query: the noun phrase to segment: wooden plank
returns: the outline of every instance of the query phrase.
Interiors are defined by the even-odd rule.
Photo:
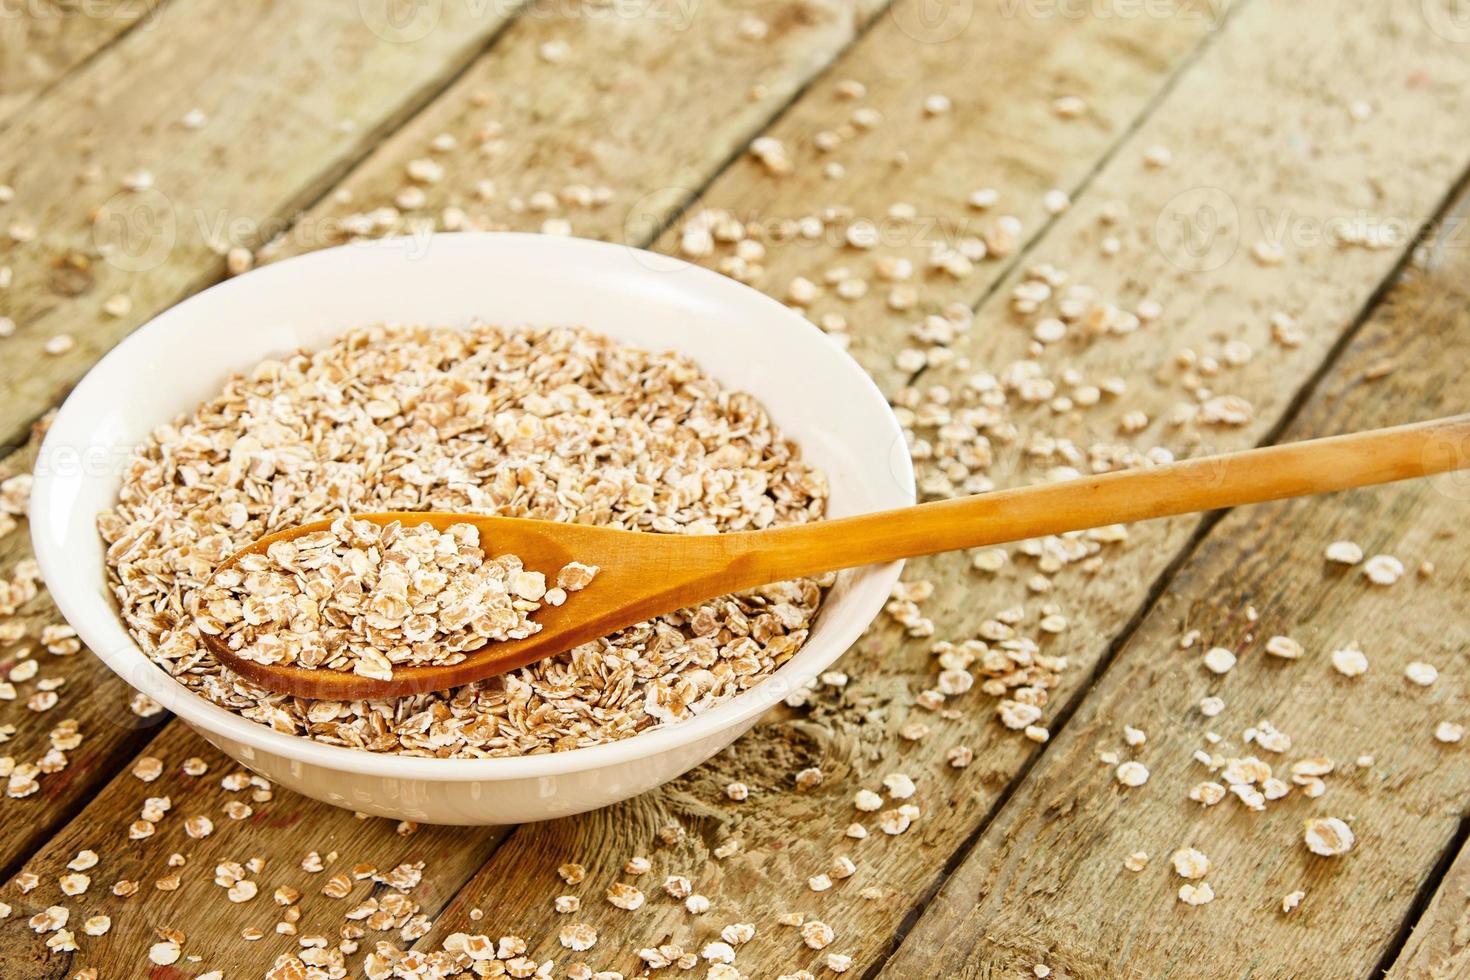
[[[1207,537],[1069,723],[951,878],[885,971],[887,975],[1010,975],[1044,962],[1056,977],[1304,976],[1330,962],[1332,976],[1370,976],[1392,943],[1423,882],[1457,832],[1470,780],[1463,744],[1443,744],[1434,735],[1439,722],[1464,722],[1470,711],[1463,601],[1470,570],[1463,545],[1465,480],[1449,477],[1233,511]],[[1429,270],[1397,285],[1284,435],[1291,440],[1459,413],[1470,398],[1470,384],[1449,353],[1470,347],[1463,223],[1470,199],[1461,197]],[[1310,799],[1300,787],[1255,813],[1233,798],[1205,807],[1186,796],[1195,783],[1226,780],[1191,757],[1198,750],[1227,759],[1259,755],[1285,780],[1297,760],[1324,756],[1336,764],[1322,796]],[[1447,960],[1464,896],[1450,881],[1413,954],[1422,968]],[[1338,540],[1357,541],[1368,555],[1398,555],[1409,571],[1393,586],[1373,585],[1363,571],[1326,562],[1324,548]],[[1170,854],[1188,845],[1208,855],[1214,902],[1194,909],[1181,903]],[[1304,820],[1332,817],[1348,821],[1358,842],[1344,857],[1318,857],[1304,846]],[[1142,761],[1150,772],[1146,785],[1125,790],[1098,754],[1105,750]],[[1333,670],[1330,653],[1351,645],[1366,651],[1370,670],[1354,679]],[[1203,667],[1201,651],[1218,646],[1236,652],[1239,666],[1219,677]],[[1268,721],[1290,736],[1291,745],[1249,744],[1245,732]],[[1299,661],[1269,656],[1263,646],[1279,634],[1306,647]],[[1435,664],[1441,677],[1426,689],[1405,678],[1411,662]],[[1152,856],[1141,872],[1125,871],[1123,858],[1136,850]],[[1125,724],[1146,732],[1147,743],[1130,750],[1122,739]],[[1198,707],[1207,695],[1223,698],[1224,712],[1207,718]],[[1305,892],[1296,911],[1282,912],[1284,896]],[[1179,649],[1184,632],[1199,632],[1196,647]]]
[[[147,17],[155,15],[163,0],[123,0],[101,4],[68,2],[64,0],[29,0],[9,5],[0,14],[0,123],[31,99]]]
[[[1158,422],[1133,439],[1116,435],[1116,420],[1126,406],[1160,420],[1182,396],[1178,386],[1135,381],[1122,405],[1088,415],[1014,406],[1010,417],[1021,434],[998,449],[988,474],[1001,486],[1038,478],[1055,460],[1033,461],[1015,448],[1040,435],[1179,450],[1240,447],[1259,441],[1288,408],[1291,398],[1396,263],[1403,250],[1294,246],[1284,267],[1266,267],[1249,258],[1251,246],[1277,212],[1324,223],[1371,186],[1382,214],[1418,225],[1463,168],[1470,144],[1452,134],[1449,81],[1467,70],[1454,47],[1429,37],[1406,3],[1373,15],[1363,4],[1345,3],[1327,12],[1342,29],[1303,48],[1308,13],[1278,3],[1247,6],[1097,174],[1075,207],[1051,226],[1033,250],[1127,307],[1148,296],[1168,312],[1156,329],[1070,345],[1039,357],[1053,371],[1060,360],[1089,379],[1150,377],[1186,346],[1212,354],[1226,337],[1248,336],[1260,352],[1251,369],[1231,370],[1221,389],[1252,400],[1256,415],[1241,428],[1169,430]],[[992,722],[993,700],[975,695],[956,701],[954,717],[918,710],[914,698],[936,678],[929,640],[906,641],[890,622],[871,631],[839,665],[853,678],[840,692],[827,691],[803,720],[772,718],[703,769],[663,791],[598,814],[518,829],[444,917],[440,931],[465,928],[461,911],[494,892],[521,934],[543,939],[538,955],[552,955],[558,919],[548,903],[561,890],[550,869],[566,859],[588,864],[581,917],[618,941],[587,959],[593,966],[629,970],[634,949],[670,938],[687,950],[709,942],[728,922],[754,922],[759,937],[740,951],[740,969],[754,975],[820,968],[827,951],[853,956],[859,972],[880,965],[900,927],[939,884],[945,862],[979,829],[1005,786],[1034,754],[1032,746]],[[1045,601],[1027,592],[1038,566],[1018,555],[994,580],[977,579],[964,555],[914,562],[909,577],[933,581],[936,593],[924,606],[942,639],[965,640],[1003,608],[1056,601],[1071,623],[1060,643],[1070,662],[1044,718],[1071,700],[1190,536],[1196,521],[1133,528],[1131,541],[1095,572],[1063,571]],[[1219,270],[1182,269],[1152,245],[1156,219],[1197,180],[1224,187],[1245,219],[1238,255]],[[1009,310],[1013,275],[994,290],[978,283],[976,324],[954,347],[972,366],[996,371],[1031,354],[1028,335]],[[880,790],[884,774],[913,775],[924,817],[907,834],[888,838],[850,804],[856,788]],[[755,215],[791,217],[785,182],[742,164],[716,183],[700,204],[738,210],[740,201],[767,201]],[[645,889],[653,897],[633,920],[599,900],[624,860],[638,853],[653,858]],[[1320,93],[1339,91],[1347,77],[1369,92],[1395,92],[1392,105],[1355,125],[1322,110]],[[916,152],[901,171],[888,169],[893,144],[866,149],[869,170],[850,169],[853,187],[886,180],[891,199],[910,199],[906,173],[928,167]],[[819,84],[810,96],[831,115],[815,126],[799,104],[772,129],[788,143],[850,111]],[[669,873],[686,874],[715,904],[708,916],[688,918],[656,886]],[[866,37],[832,77],[874,78],[888,58],[881,26]],[[839,940],[823,953],[810,951],[775,916],[797,910],[834,926]],[[764,281],[779,292],[798,271],[822,268],[805,247],[768,254]],[[1098,213],[1117,200],[1135,217],[1117,232],[1128,244],[1117,258],[1100,255]],[[1267,318],[1275,309],[1295,313],[1305,336],[1296,349],[1272,348]],[[860,870],[828,893],[812,894],[807,878],[826,871],[837,854],[852,855]],[[994,140],[947,199],[957,202],[1013,145]],[[1146,149],[1159,142],[1173,147],[1176,166],[1159,171],[1142,164]],[[816,764],[827,776],[816,789],[793,793],[793,773]],[[947,85],[932,70],[910,89],[910,107]],[[946,766],[947,751],[962,744],[975,750],[975,764],[959,772]],[[1402,83],[1405,63],[1436,82],[1419,97]],[[659,846],[655,832],[673,820],[689,835],[676,847]],[[1035,125],[1012,130],[1030,141],[1045,133],[1046,102],[1036,100]],[[751,784],[751,801],[737,805],[721,795],[731,779]],[[861,327],[890,338],[903,333],[900,318],[888,317]],[[917,719],[933,730],[918,742],[903,740],[898,730]],[[954,45],[958,64],[1005,64],[1004,56],[981,58]],[[871,836],[854,843],[843,832],[853,819],[864,819]],[[713,848],[734,837],[741,852],[720,859]],[[965,376],[956,368],[930,374],[953,385]],[[1383,18],[1394,24],[1397,37],[1386,43]]]
[[[539,231],[551,220],[579,236],[646,245],[672,211],[686,202],[836,57],[885,6],[888,0],[784,0],[758,11],[737,0],[717,0],[686,12],[673,0],[648,4],[642,16],[559,17],[566,4],[543,0],[512,26],[491,56],[481,59],[449,90],[384,143],[330,194],[299,218],[259,259],[267,261],[356,238],[449,229]],[[413,181],[407,172],[412,161],[426,159],[443,171],[431,181]],[[748,22],[765,25],[762,38],[750,37]],[[595,202],[577,199],[592,191],[601,191]],[[379,224],[364,220],[387,209]],[[419,199],[403,206],[405,190]]]
[[[163,716],[141,717],[129,709],[135,692],[83,650],[69,653],[70,645],[56,647],[63,655],[52,654],[40,641],[43,631],[64,623],[43,588],[10,616],[0,616],[0,624],[23,623],[24,636],[0,646],[0,677],[13,681],[14,700],[0,703],[0,725],[13,726],[13,733],[0,744],[0,755],[19,765],[37,764],[53,750],[51,731],[66,720],[74,720],[82,737],[81,745],[65,751],[66,765],[36,776],[37,787],[31,795],[3,800],[11,816],[7,832],[0,836],[0,876],[15,868],[74,813],[84,799],[155,733]],[[24,562],[33,561],[27,522],[19,517],[0,520],[0,526],[12,528],[0,538],[0,579],[7,593]],[[28,446],[0,462],[0,484],[31,471],[44,429],[38,426]],[[32,710],[28,701],[58,680],[56,705],[43,711]],[[33,668],[21,666],[30,660],[40,667],[29,681],[20,679]]]
[[[72,976],[83,968],[97,969],[99,977],[157,976],[147,954],[162,928],[185,934],[178,968],[191,977],[219,968],[228,976],[263,976],[280,954],[301,951],[303,938],[318,934],[335,948],[343,925],[372,926],[367,920],[346,920],[346,913],[370,896],[381,900],[395,889],[379,880],[353,875],[354,867],[366,864],[385,876],[393,869],[422,862],[421,881],[406,891],[418,913],[432,918],[492,851],[500,832],[490,828],[400,827],[390,820],[361,818],[284,790],[262,799],[259,787],[226,781],[249,775],[182,724],[174,724],[149,747],[149,757],[162,763],[162,775],[146,784],[130,771],[119,773],[88,807],[93,819],[73,821],[27,862],[25,871],[39,876],[39,885],[24,895],[9,881],[4,898],[15,910],[0,926],[0,976]],[[68,955],[51,954],[26,923],[32,915],[54,905],[67,906],[79,951]],[[245,876],[258,887],[255,896],[236,903],[215,879],[220,865],[230,861],[244,865],[257,858],[263,865]],[[82,849],[94,851],[100,862],[85,872],[92,880],[84,896],[63,894],[58,880]],[[146,839],[130,839],[130,826],[140,819],[148,798],[168,797],[172,805]],[[281,886],[297,889],[299,916],[289,933],[276,931],[288,910],[273,897]],[[382,938],[399,942],[403,917],[391,929],[366,928],[360,945],[367,952]],[[81,924],[93,915],[108,915],[112,929],[100,938],[85,934]],[[342,898],[323,894],[330,877],[348,873],[350,889]],[[139,883],[138,892],[129,898],[112,894],[113,884],[121,879]],[[207,817],[213,829],[203,838],[190,835],[192,818]],[[324,871],[304,871],[302,863],[313,850],[323,858]],[[202,759],[208,768],[201,776],[181,771],[190,758]],[[158,880],[178,875],[178,888],[159,891]],[[246,927],[265,933],[253,941],[241,937]],[[184,862],[170,865],[170,855],[181,855]]]
[[[0,443],[12,441],[105,351],[148,317],[220,275],[228,236],[268,236],[474,58],[505,20],[505,4],[425,4],[405,21],[385,20],[373,4],[335,4],[300,10],[291,5],[248,6],[221,1],[180,5],[142,31],[132,32],[11,118],[0,154],[0,173],[14,189],[14,202],[0,206],[0,264],[10,268],[14,284],[0,293],[0,312],[19,327],[0,360],[0,381],[9,396],[0,412]],[[75,348],[56,357],[42,351],[59,334],[76,338]],[[204,115],[200,129],[184,120],[196,108]],[[414,19],[438,11],[432,24]]]
[[[1470,849],[1462,848],[1432,897],[1430,903],[1414,926],[1407,943],[1386,974],[1388,980],[1451,980],[1470,972]]]

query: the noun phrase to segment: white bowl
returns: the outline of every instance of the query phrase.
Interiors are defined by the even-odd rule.
[[[350,327],[375,323],[580,325],[650,349],[675,349],[690,355],[725,386],[752,392],[831,480],[830,516],[850,515],[913,502],[913,475],[898,424],[877,387],[849,356],[803,317],[753,289],[707,270],[623,246],[576,239],[514,234],[455,234],[339,247],[274,264],[215,286],[165,312],[132,334],[93,368],[62,406],[42,447],[34,485],[30,522],[36,555],[54,601],[91,650],[130,685],[156,700],[241,764],[284,786],[332,804],[394,818],[448,824],[498,824],[552,818],[600,807],[654,788],[701,763],[751,727],[763,711],[828,667],[855,641],[883,606],[900,571],[897,563],[844,571],[824,603],[807,643],[784,667],[752,690],[685,722],[610,744],[553,754],[479,760],[427,759],[356,751],[286,735],[226,711],[188,691],[145,655],[125,630],[104,577],[104,547],[94,527],[96,514],[115,502],[123,461],[154,427],[194,408],[230,376],[269,356],[324,346]]]

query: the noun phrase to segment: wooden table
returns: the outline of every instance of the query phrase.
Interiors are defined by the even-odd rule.
[[[678,251],[683,221],[719,207],[779,239],[786,222],[838,207],[893,232],[870,254],[829,233],[770,247],[754,284],[784,298],[791,280],[900,255],[917,264],[915,305],[894,311],[884,281],[851,300],[827,288],[810,313],[843,313],[853,353],[894,398],[1031,359],[1127,387],[1090,411],[1043,401],[1016,412],[1015,441],[996,447],[988,475],[998,486],[1026,482],[1096,445],[1191,455],[1463,412],[1470,403],[1466,167],[1470,157],[1470,22],[1456,0],[949,0],[809,0],[500,4],[460,0],[267,3],[33,0],[0,8],[0,180],[15,192],[0,208],[0,312],[17,326],[0,344],[3,475],[26,472],[48,412],[98,357],[154,314],[227,275],[227,254],[264,261],[366,235],[462,226],[562,231]],[[355,879],[345,900],[321,893],[332,873],[423,862],[413,900],[433,925],[418,939],[368,930],[348,972],[379,939],[431,950],[454,931],[525,937],[535,960],[639,974],[638,950],[670,943],[698,952],[732,922],[756,926],[734,963],[745,976],[832,975],[827,953],[851,956],[850,976],[1265,977],[1470,977],[1469,747],[1433,737],[1440,722],[1470,723],[1470,488],[1451,478],[1138,526],[1101,561],[1060,568],[1046,596],[1029,591],[1040,564],[1017,548],[1000,572],[977,572],[967,554],[912,562],[905,579],[932,582],[930,638],[883,619],[837,665],[851,680],[771,716],[728,751],[666,788],[596,814],[509,829],[404,828],[223,779],[237,769],[181,724],[129,710],[130,692],[90,657],[36,652],[42,678],[65,680],[51,711],[30,710],[34,679],[0,710],[15,765],[41,760],[65,717],[84,735],[32,796],[3,800],[0,976],[258,977],[311,934],[336,944],[347,909],[388,886]],[[979,688],[928,712],[915,699],[935,682],[934,641],[973,639],[1001,609],[1049,604],[1068,621],[1047,649],[1069,661],[1043,710],[1044,745],[1006,729]],[[1042,262],[1123,309],[1160,309],[1136,331],[1034,348],[1012,292]],[[1193,755],[1262,755],[1285,777],[1289,761],[1323,755],[1335,764],[1320,798],[1296,788],[1256,813],[1232,797],[1208,808],[1187,797],[1196,782],[1221,779]],[[921,816],[906,834],[847,839],[854,793],[898,771],[914,777]],[[983,233],[1002,212],[1022,221],[1015,244],[955,275],[925,269],[931,248]],[[1236,425],[1173,424],[1187,374],[1210,391],[1250,402]],[[1322,559],[1339,538],[1403,560],[1408,573],[1388,588]],[[913,324],[951,303],[974,309],[974,324],[915,368]],[[1183,905],[1169,854],[1191,844],[1210,856],[1213,903]],[[1301,841],[1304,819],[1348,819],[1358,845],[1338,858],[1315,857]],[[68,906],[78,952],[50,952],[26,920],[52,904]],[[219,863],[257,858],[258,897],[236,905],[213,880]],[[0,649],[3,670],[58,616],[43,594],[22,607],[31,637]],[[82,848],[100,855],[85,895],[62,897],[57,879]],[[667,874],[686,874],[713,907],[694,917],[658,887]],[[819,952],[777,918],[790,911],[830,924],[837,939]],[[1370,672],[1350,679],[1330,668],[1329,651],[1354,643],[1368,653]],[[637,880],[650,900],[633,914],[601,899],[609,883]],[[183,933],[183,958],[165,968],[147,960],[158,929]],[[601,939],[585,954],[561,948],[557,932],[575,920],[595,925]],[[761,135],[781,140],[793,166],[782,174],[745,151]],[[128,839],[146,798],[172,800],[153,837]],[[29,555],[24,520],[0,542],[5,576]],[[1279,756],[1243,740],[1266,720],[1294,743]],[[807,883],[845,853],[858,871],[818,894]],[[1143,762],[1149,782],[1127,789],[1114,777],[1115,758]],[[1202,668],[1201,652],[1219,645],[1240,657],[1226,676]],[[271,896],[281,885],[301,890],[291,934]],[[1278,633],[1306,647],[1295,662],[1262,652]],[[1439,681],[1421,688],[1403,677],[1412,661],[1436,664]],[[554,870],[568,860],[587,865],[586,882],[564,886]],[[146,784],[132,773],[143,756],[163,761],[163,776]],[[633,880],[621,868],[635,854],[650,857],[652,872]],[[825,781],[799,792],[793,774],[813,765]],[[989,211],[966,204],[983,187],[1001,192]],[[105,937],[81,932],[92,914],[112,917]],[[309,851],[336,858],[315,874],[299,867]],[[556,914],[559,894],[582,896],[580,913]],[[214,832],[191,838],[185,821],[203,813]],[[966,769],[946,764],[959,745],[975,751]],[[140,883],[132,898],[110,893],[118,878]],[[1066,191],[1071,207],[1047,209],[1049,189]],[[1198,705],[1213,694],[1227,706],[1212,719]],[[724,794],[736,779],[752,790],[745,803]]]

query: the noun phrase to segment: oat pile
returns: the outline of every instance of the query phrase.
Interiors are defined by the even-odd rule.
[[[813,580],[775,584],[661,617],[502,677],[461,688],[388,702],[305,701],[264,691],[222,669],[202,645],[194,617],[218,615],[202,591],[219,562],[259,537],[283,528],[353,512],[438,510],[580,522],[662,533],[731,531],[818,519],[825,509],[827,485],[749,394],[724,391],[685,356],[641,351],[577,329],[377,327],[354,330],[324,350],[261,364],[188,417],[159,429],[128,465],[117,507],[99,516],[111,580],[126,623],[145,650],[191,690],[243,716],[317,741],[380,752],[471,758],[566,750],[615,740],[691,716],[761,682],[801,648],[826,584]]]
[[[271,544],[266,552],[247,555],[215,577],[199,594],[199,630],[222,637],[242,658],[256,662],[351,672],[376,679],[392,679],[394,666],[448,665],[463,661],[469,652],[496,641],[526,638],[541,629],[530,617],[544,605],[562,606],[570,591],[584,588],[598,569],[576,562],[564,567],[549,588],[544,573],[527,569],[515,554],[487,559],[476,525],[458,522],[441,532],[427,523],[410,527],[340,517],[328,529]]]

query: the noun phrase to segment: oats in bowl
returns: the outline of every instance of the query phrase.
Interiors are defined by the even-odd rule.
[[[247,718],[325,743],[383,752],[465,758],[520,755],[597,745],[688,718],[763,681],[801,648],[821,600],[825,581],[807,580],[771,585],[658,618],[501,677],[450,691],[382,702],[307,701],[265,691],[225,671],[202,646],[197,618],[212,618],[205,585],[222,560],[263,535],[298,524],[370,511],[440,510],[582,522],[660,533],[735,531],[821,518],[828,486],[749,394],[724,390],[686,356],[646,351],[577,329],[374,327],[354,330],[319,351],[261,363],[187,417],[154,430],[124,473],[117,505],[99,517],[110,581],[127,627],[148,655],[200,696]]]
[[[197,626],[203,633],[218,636],[243,659],[261,663],[350,672],[382,680],[392,679],[394,666],[450,665],[464,661],[466,653],[498,641],[526,638],[541,629],[531,616],[545,605],[559,606],[591,581],[598,568],[574,561],[561,569],[550,586],[543,572],[526,569],[518,555],[485,556],[477,526],[458,522],[441,531],[426,523],[410,527],[339,517],[328,529],[273,543],[262,553],[247,554],[224,568],[199,592]]]

